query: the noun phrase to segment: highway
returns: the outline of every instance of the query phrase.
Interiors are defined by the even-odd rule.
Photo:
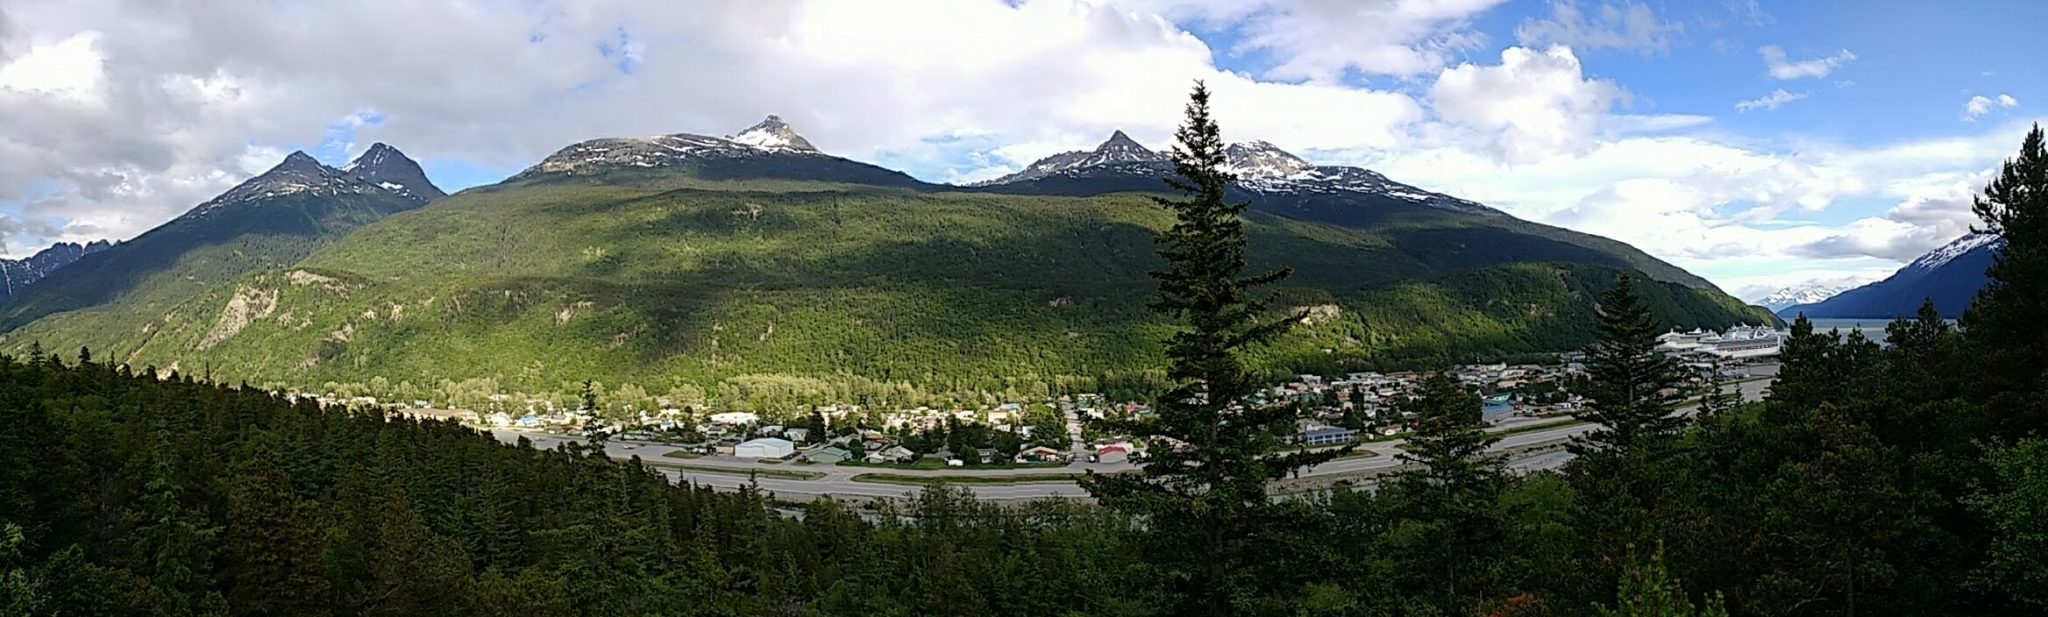
[[[951,476],[990,477],[1057,473],[1114,472],[1134,470],[1134,465],[1077,462],[1066,466],[999,469],[907,469],[853,466],[770,464],[724,456],[677,458],[663,456],[680,448],[657,444],[610,442],[605,452],[614,458],[629,459],[637,456],[675,481],[724,489],[736,489],[750,482],[779,498],[801,502],[824,496],[859,499],[907,497],[922,489],[918,486],[855,480],[861,474],[883,474],[940,478]],[[1573,437],[1595,428],[1590,424],[1577,424],[1505,435],[1492,448],[1506,454],[1509,469],[1523,472],[1561,467],[1571,456],[1560,447]],[[1338,459],[1301,471],[1296,478],[1332,480],[1346,477],[1368,482],[1371,475],[1402,465],[1398,456],[1402,439],[1362,443],[1358,451],[1371,454]],[[1057,497],[1087,498],[1086,492],[1070,481],[1047,481],[1010,484],[956,484],[987,500],[1025,500]],[[500,429],[491,431],[497,439],[512,444],[524,435],[537,448],[551,449],[575,438]],[[1760,400],[1770,380],[1762,379],[1742,383],[1737,388],[1746,401]],[[1556,419],[1514,418],[1491,429],[1498,431],[1554,423]],[[800,473],[819,477],[807,479],[746,475],[755,470],[771,474]],[[1697,406],[1680,407],[1679,413],[1691,414]],[[675,468],[679,464],[699,469]],[[703,471],[715,467],[721,471]]]

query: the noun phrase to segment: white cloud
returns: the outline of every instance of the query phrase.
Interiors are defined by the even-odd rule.
[[[1682,35],[1685,29],[1681,23],[1660,21],[1649,7],[1633,2],[1603,3],[1593,11],[1583,11],[1575,0],[1556,0],[1551,3],[1552,15],[1550,19],[1525,21],[1516,30],[1517,40],[1526,46],[1563,45],[1580,50],[1618,49],[1652,52],[1669,50],[1674,37]]]
[[[1430,90],[1429,99],[1440,118],[1454,125],[1452,132],[1470,133],[1499,157],[1510,162],[1527,163],[1580,150],[1586,145],[1599,121],[1615,103],[1626,97],[1621,88],[1609,81],[1584,78],[1578,59],[1568,47],[1554,47],[1542,52],[1514,46],[1503,51],[1499,65],[1484,66],[1467,63],[1443,70]]]
[[[1759,49],[1771,77],[1782,80],[1806,78],[1823,78],[1842,66],[1858,58],[1851,51],[1844,49],[1833,55],[1819,58],[1794,61],[1789,59],[1785,50],[1775,45],[1767,45]]]
[[[2017,106],[2019,102],[2016,98],[2008,94],[2000,94],[1995,98],[1978,95],[1974,96],[1967,101],[1964,107],[1963,117],[1965,121],[1973,122],[1997,108],[2012,108]]]
[[[1792,93],[1782,89],[1778,89],[1767,95],[1754,99],[1737,102],[1734,107],[1740,112],[1744,112],[1758,109],[1773,110],[1787,103],[1807,98],[1809,94],[1805,92]]]
[[[1277,79],[1334,82],[1350,70],[1379,75],[1414,76],[1431,73],[1449,64],[1455,53],[1476,48],[1485,38],[1470,28],[1469,20],[1506,0],[1111,0],[1123,5],[1158,11],[1170,17],[1233,26],[1241,37],[1232,52],[1266,51],[1281,60],[1264,76]]]
[[[99,33],[87,31],[78,33],[53,44],[33,47],[19,57],[0,66],[0,90],[10,90],[17,95],[42,96],[61,96],[75,101],[92,102],[97,95],[104,72],[100,55],[93,47]]]

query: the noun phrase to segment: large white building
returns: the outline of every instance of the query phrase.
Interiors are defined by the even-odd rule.
[[[740,458],[784,458],[792,455],[795,451],[795,446],[793,442],[778,438],[760,438],[741,443],[735,446],[734,455]]]
[[[749,425],[758,424],[760,419],[757,414],[746,412],[725,412],[709,415],[709,421],[716,423],[730,425]]]

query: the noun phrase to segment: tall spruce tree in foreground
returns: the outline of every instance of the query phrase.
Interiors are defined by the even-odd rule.
[[[1398,473],[1386,486],[1387,494],[1397,499],[1405,511],[1399,536],[1415,571],[1417,587],[1430,587],[1438,608],[1451,614],[1471,614],[1479,611],[1495,589],[1489,584],[1506,551],[1505,527],[1498,513],[1498,500],[1507,486],[1503,458],[1487,451],[1500,438],[1485,432],[1479,398],[1441,372],[1423,381],[1420,397],[1410,403],[1407,410],[1415,415],[1415,427],[1398,458],[1416,466]]]
[[[1295,432],[1304,413],[1299,407],[1249,404],[1263,384],[1244,358],[1248,349],[1281,335],[1301,317],[1275,318],[1267,315],[1268,296],[1254,293],[1256,287],[1277,282],[1291,273],[1285,269],[1246,276],[1248,239],[1240,216],[1249,204],[1226,202],[1226,190],[1235,177],[1225,171],[1224,144],[1209,109],[1209,91],[1198,81],[1193,91],[1171,155],[1178,177],[1166,181],[1186,196],[1181,199],[1154,198],[1176,216],[1175,224],[1157,238],[1168,269],[1154,273],[1161,291],[1151,306],[1180,322],[1180,329],[1166,341],[1172,387],[1159,398],[1152,416],[1106,421],[1104,427],[1150,443],[1148,462],[1139,474],[1089,475],[1082,485],[1105,505],[1138,516],[1151,532],[1152,556],[1170,582],[1166,588],[1183,607],[1173,614],[1239,614],[1233,604],[1254,601],[1248,589],[1274,587],[1251,572],[1251,562],[1272,556],[1257,548],[1262,532],[1281,527],[1288,509],[1268,501],[1267,485],[1307,466],[1334,458],[1350,448],[1312,452],[1280,452],[1284,437]]]
[[[1963,319],[1965,335],[1982,350],[1983,369],[1979,374],[1987,379],[1985,391],[1994,392],[1990,406],[2001,417],[1993,419],[2001,435],[2011,436],[2048,432],[2048,370],[2048,332],[2042,325],[2048,323],[2048,151],[2041,128],[2037,123],[2025,137],[2017,157],[2005,161],[1999,173],[1973,202],[1973,210],[1984,224],[1972,231],[2000,234],[2008,243],[1985,272],[1989,281]]]
[[[1634,286],[1632,277],[1624,275],[1599,299],[1596,341],[1586,352],[1590,382],[1585,391],[1590,404],[1576,417],[1602,426],[1572,446],[1576,454],[1605,450],[1625,451],[1674,434],[1683,426],[1683,419],[1670,416],[1671,398],[1664,392],[1678,384],[1675,362],[1657,349],[1660,328]]]

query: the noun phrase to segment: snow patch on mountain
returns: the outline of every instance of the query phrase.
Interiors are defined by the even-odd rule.
[[[650,168],[669,166],[692,160],[740,159],[772,154],[825,156],[779,117],[771,114],[762,122],[727,138],[685,133],[641,137],[603,138],[585,141],[564,148],[513,177],[519,179],[548,174],[588,174],[610,169],[631,167]]]
[[[432,197],[403,185],[394,189],[365,178],[366,170],[381,169],[389,164],[389,159],[382,163],[360,159],[349,166],[353,172],[324,165],[302,151],[295,151],[269,170],[196,207],[183,217],[206,217],[238,205],[255,203],[287,197],[329,197],[345,195],[392,195],[421,202],[429,201]],[[439,189],[426,182],[425,188],[431,189],[434,197],[439,197]],[[410,160],[398,154],[398,158],[411,165]]]
[[[991,180],[971,183],[967,186],[989,186],[1040,179],[1061,174],[1111,166],[1135,166],[1141,169],[1156,167],[1164,169],[1169,160],[1166,156],[1145,147],[1119,130],[1093,150],[1064,152],[1040,159],[1020,171]]]
[[[1234,175],[1240,188],[1260,194],[1367,194],[1413,202],[1427,206],[1468,212],[1491,213],[1496,211],[1478,203],[1424,190],[1390,180],[1376,172],[1356,167],[1315,165],[1268,142],[1253,141],[1226,145],[1224,151],[1226,161],[1224,170]],[[1169,157],[1136,143],[1121,131],[1117,131],[1095,150],[1063,152],[1036,161],[1023,170],[997,179],[968,184],[973,187],[993,186],[1060,176],[1101,175],[1115,174],[1165,176],[1173,173]]]
[[[430,201],[447,195],[431,182],[417,163],[395,148],[380,142],[373,145],[362,154],[339,170],[344,174],[353,176],[406,196]]]
[[[84,244],[72,243],[57,243],[23,259],[0,259],[0,303],[5,301],[30,284],[45,277],[60,268],[74,262],[83,257],[104,250],[112,245],[107,241],[101,240]]]
[[[1996,234],[1984,233],[1972,233],[1959,238],[1920,257],[1907,265],[1903,270],[1917,270],[1922,271],[1936,269],[1966,254],[1991,244],[2004,242],[2002,238]]]
[[[811,152],[819,151],[779,117],[771,114],[761,122],[737,134],[728,137],[729,141],[766,149],[790,149]]]

